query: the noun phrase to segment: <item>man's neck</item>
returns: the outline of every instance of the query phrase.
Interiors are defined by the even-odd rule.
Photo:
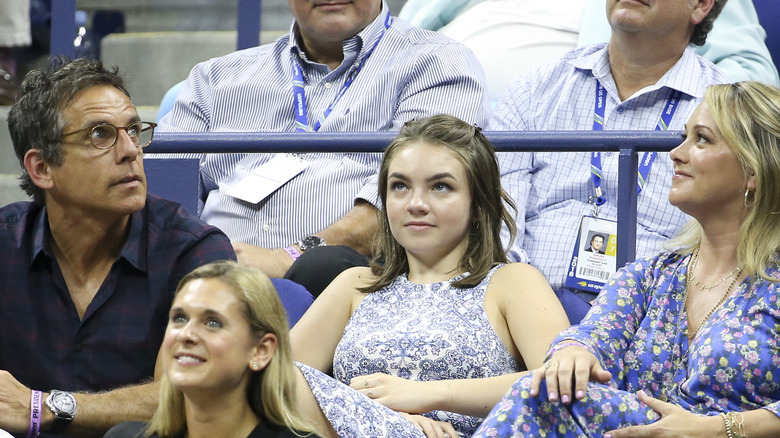
[[[687,44],[680,44],[676,45],[650,38],[644,38],[638,35],[632,36],[619,37],[613,34],[608,47],[611,72],[616,84],[621,102],[627,99],[643,88],[654,84],[675,65],[682,56]]]
[[[100,219],[84,214],[80,214],[65,210],[52,205],[47,205],[47,210],[52,241],[52,246],[60,264],[66,264],[77,276],[88,275],[93,267],[108,263],[113,263],[124,245],[129,229],[130,217],[126,216],[112,220]]]
[[[327,65],[334,71],[341,64],[344,58],[343,47],[343,41],[330,42],[324,41],[316,41],[305,37],[299,33],[299,43],[306,54],[307,58],[311,61]]]
[[[83,319],[89,306],[107,277],[127,238],[129,227],[129,215],[113,220],[100,220],[92,215],[76,212],[77,208],[63,209],[56,205],[47,204],[52,250],[80,319]]]

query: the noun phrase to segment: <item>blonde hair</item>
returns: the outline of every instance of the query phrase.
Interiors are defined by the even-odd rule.
[[[208,264],[196,269],[184,277],[179,283],[176,291],[176,295],[190,282],[197,279],[215,279],[225,284],[241,303],[241,310],[250,326],[251,333],[259,340],[266,333],[273,333],[277,339],[276,349],[269,363],[263,370],[252,373],[247,389],[247,401],[255,414],[262,420],[303,433],[314,431],[314,426],[299,413],[293,403],[295,392],[295,367],[292,357],[286,313],[276,291],[267,276],[257,269],[239,265],[232,261],[222,261]],[[164,375],[161,380],[159,405],[149,425],[147,436],[154,434],[171,438],[185,435],[186,425],[183,393],[172,385]]]
[[[756,189],[752,197],[746,195],[747,214],[740,227],[737,253],[738,261],[752,277],[756,275],[776,283],[780,278],[771,278],[766,271],[768,266],[777,262],[780,245],[780,227],[778,223],[780,211],[780,89],[753,81],[711,86],[706,91],[705,98],[709,111],[727,144],[731,147],[746,175],[755,175]],[[666,248],[684,254],[692,252],[701,242],[702,227],[694,220],[687,224],[676,237],[665,244]]]
[[[481,282],[494,265],[507,262],[506,251],[502,244],[500,234],[503,222],[510,232],[510,245],[516,234],[516,223],[506,206],[516,211],[514,204],[501,186],[499,168],[493,147],[482,133],[480,128],[448,115],[438,115],[407,122],[385,152],[379,175],[379,193],[383,207],[378,212],[379,225],[375,239],[374,258],[371,263],[372,273],[378,277],[374,283],[360,290],[367,292],[374,292],[389,284],[398,276],[409,271],[405,249],[397,242],[391,232],[386,212],[389,166],[395,154],[404,147],[416,142],[420,142],[441,147],[451,151],[463,164],[467,175],[472,201],[470,214],[471,220],[467,247],[458,267],[461,272],[470,272],[469,276],[452,283],[454,287],[462,288],[475,286]]]

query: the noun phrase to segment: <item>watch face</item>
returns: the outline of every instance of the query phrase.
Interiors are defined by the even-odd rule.
[[[326,246],[324,239],[318,236],[308,236],[301,239],[300,246],[302,253],[314,247],[321,246]]]
[[[53,392],[52,395],[52,405],[58,410],[63,413],[71,415],[75,414],[76,408],[76,403],[75,399],[71,394],[64,392]]]

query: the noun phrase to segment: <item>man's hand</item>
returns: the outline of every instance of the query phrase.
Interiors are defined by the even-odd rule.
[[[18,381],[8,372],[4,370],[0,370],[0,428],[12,433],[20,433],[24,434],[28,431],[30,423],[30,401],[32,393],[31,389],[27,388]]]
[[[282,278],[293,263],[292,257],[282,248],[270,249],[255,246],[240,242],[232,242],[239,263],[244,265],[258,268],[271,278]]]

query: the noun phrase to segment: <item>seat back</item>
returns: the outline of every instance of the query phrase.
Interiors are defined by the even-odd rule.
[[[199,193],[199,160],[195,158],[146,158],[144,162],[148,191],[163,198],[179,203],[192,214],[198,215]]]
[[[180,81],[180,82],[171,87],[165,94],[160,104],[156,121],[159,123],[163,116],[167,114],[172,108],[178,95],[180,90],[185,82],[186,81]]]
[[[753,0],[754,5],[759,18],[760,23],[766,32],[766,45],[774,61],[776,66],[779,59],[780,61],[780,29],[777,25],[780,20],[780,2],[777,0]]]
[[[314,298],[305,287],[291,280],[274,278],[271,281],[276,289],[286,312],[290,328],[292,328],[306,311],[313,302]]]

